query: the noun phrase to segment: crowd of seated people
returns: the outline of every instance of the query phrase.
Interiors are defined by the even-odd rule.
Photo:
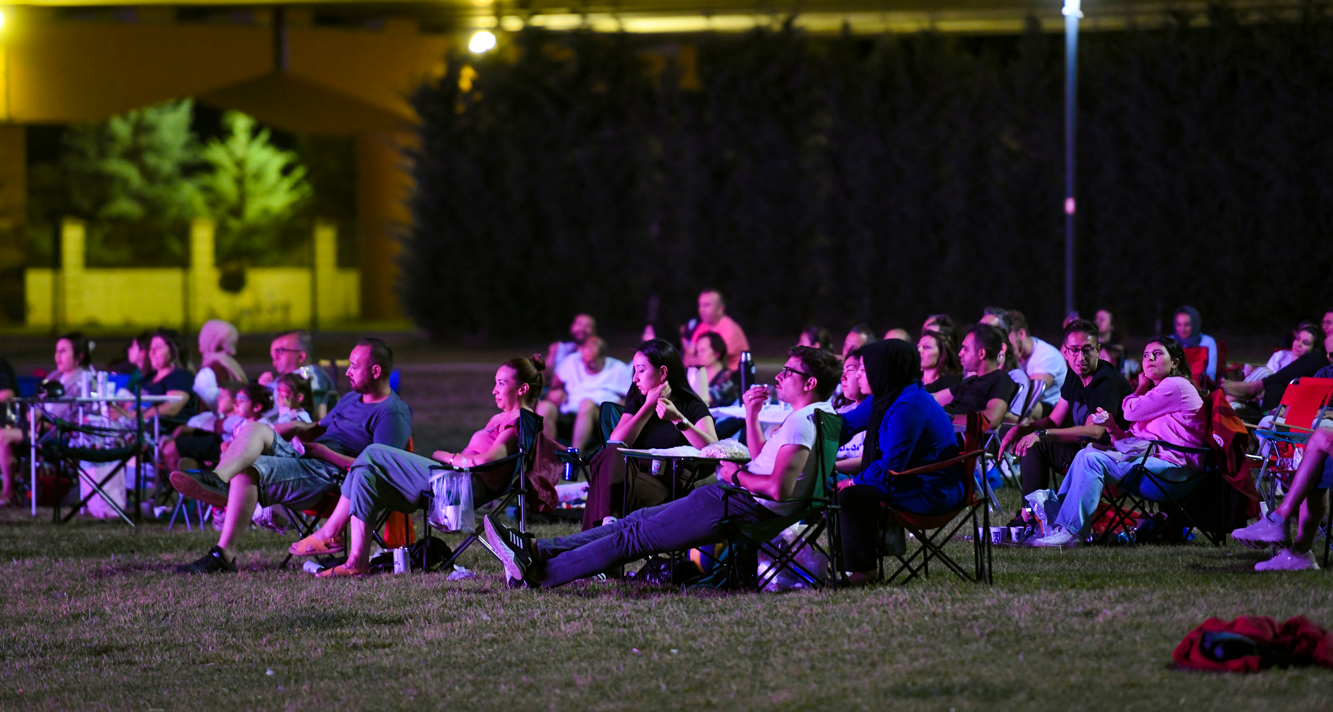
[[[808,491],[814,410],[837,411],[845,424],[834,469],[845,580],[857,585],[872,581],[882,547],[878,519],[883,505],[924,516],[957,509],[966,490],[962,465],[924,475],[893,474],[959,455],[958,427],[967,413],[980,413],[988,428],[1007,423],[996,454],[1013,454],[1024,502],[1043,507],[1044,530],[1027,543],[1037,547],[1074,547],[1086,542],[1105,487],[1115,484],[1157,503],[1181,498],[1198,484],[1202,458],[1184,449],[1208,446],[1207,391],[1214,382],[1241,411],[1272,412],[1291,379],[1333,376],[1333,312],[1295,327],[1286,348],[1235,373],[1220,369],[1218,342],[1202,332],[1199,311],[1184,305],[1174,315],[1174,334],[1154,337],[1143,349],[1140,374],[1126,380],[1124,339],[1110,309],[1099,309],[1093,322],[1070,316],[1054,344],[1035,336],[1023,311],[986,306],[978,322],[962,329],[946,314],[930,315],[915,342],[900,328],[879,335],[865,323],[850,328],[837,355],[829,330],[814,326],[801,333],[771,391],[762,385],[740,393],[736,366],[749,343],[716,289],[699,294],[699,318],[681,331],[680,347],[659,338],[641,342],[627,365],[611,356],[591,314],[576,315],[567,342],[551,343],[552,375],[542,355],[508,360],[497,369],[492,395],[499,410],[459,453],[436,449],[429,458],[411,452],[412,412],[389,386],[393,352],[379,339],[361,339],[348,357],[349,396],[337,400],[331,377],[314,364],[310,334],[298,330],[278,335],[270,346],[272,369],[251,383],[235,357],[240,333],[229,323],[211,320],[200,329],[197,372],[177,332],[163,328],[132,340],[126,354],[129,369],[140,370],[143,393],[177,398],[144,406],[143,416],[181,424],[160,442],[170,485],[184,496],[215,506],[223,523],[216,547],[178,570],[185,574],[235,571],[239,543],[257,506],[308,509],[337,501],[321,528],[289,548],[297,556],[346,555],[346,562],[322,573],[328,577],[362,576],[369,572],[369,531],[383,513],[421,510],[430,477],[443,466],[471,471],[476,505],[499,497],[511,473],[481,467],[516,452],[519,414],[527,410],[542,417],[545,437],[582,449],[593,443],[606,403],[622,404],[623,412],[591,461],[581,534],[531,542],[490,515],[484,518],[487,545],[501,561],[513,586],[553,587],[657,553],[720,541],[726,522],[760,521],[784,514]],[[1315,432],[1281,506],[1234,535],[1242,543],[1282,547],[1259,571],[1314,568],[1312,549],[1333,483],[1333,430]],[[745,414],[739,438],[752,457],[746,466],[723,462],[715,473],[627,463],[621,449],[704,448],[719,438],[710,409],[740,400]],[[77,333],[58,339],[53,377],[74,389],[91,361],[91,342]],[[0,427],[0,459],[5,504],[16,498],[14,454],[27,432],[12,422]],[[791,407],[780,426],[760,422],[759,414],[772,394]],[[1026,412],[1016,395],[1037,382],[1044,386],[1041,398]],[[14,376],[0,363],[0,401],[14,396]],[[1204,352],[1203,382],[1190,372],[1190,359]],[[693,484],[712,473],[722,486]],[[116,409],[121,418],[136,416],[127,404]],[[1138,467],[1154,476],[1125,479]]]

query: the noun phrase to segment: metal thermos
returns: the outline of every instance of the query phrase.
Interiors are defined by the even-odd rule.
[[[747,350],[741,352],[739,369],[740,375],[740,387],[741,393],[745,393],[756,383],[755,366],[751,352]]]
[[[576,464],[579,458],[579,448],[571,447],[565,451],[569,457],[564,464],[563,481],[568,482],[576,481],[578,473]]]
[[[83,371],[80,376],[80,389],[79,396],[83,398],[91,397],[92,393],[91,392],[93,384],[93,374],[88,371]]]
[[[102,371],[97,372],[97,396],[105,398],[114,395],[108,387],[108,372]]]

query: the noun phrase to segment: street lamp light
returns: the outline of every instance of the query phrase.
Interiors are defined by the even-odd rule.
[[[489,31],[483,30],[474,34],[469,43],[469,48],[473,53],[480,54],[484,53],[494,48],[497,42],[495,35]]]
[[[1071,315],[1074,310],[1074,246],[1076,202],[1075,197],[1075,132],[1076,116],[1078,24],[1081,17],[1081,0],[1066,0],[1062,12],[1065,18],[1066,38],[1066,122],[1065,130],[1066,150],[1066,192],[1064,206],[1066,224],[1065,237],[1065,315]]]

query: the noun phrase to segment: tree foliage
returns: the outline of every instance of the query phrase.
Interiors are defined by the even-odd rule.
[[[279,245],[289,218],[298,212],[311,195],[311,187],[297,154],[273,146],[268,128],[258,128],[254,119],[240,112],[230,111],[223,116],[226,137],[210,139],[201,151],[201,159],[212,169],[200,174],[200,183],[209,214],[217,225],[217,254],[219,263],[261,261]]]
[[[187,225],[201,204],[198,187],[192,174],[198,160],[196,141],[190,129],[192,101],[180,100],[131,111],[100,123],[73,126],[63,135],[63,153],[58,163],[34,166],[30,180],[29,221],[43,237],[53,236],[60,218],[70,215],[89,222],[87,253],[89,264],[182,264],[187,257],[185,248]]]
[[[697,37],[699,89],[682,89],[677,64],[649,73],[642,41],[619,35],[519,33],[510,52],[469,60],[454,54],[443,77],[420,88],[413,99],[422,121],[414,163],[413,224],[402,259],[404,304],[417,323],[437,334],[532,335],[557,331],[576,310],[589,310],[613,327],[637,328],[655,296],[686,319],[698,289],[714,285],[728,294],[729,311],[750,329],[788,334],[811,322],[839,328],[864,320],[881,327],[915,325],[928,312],[949,311],[966,321],[991,302],[1024,309],[1036,325],[1053,330],[1063,315],[1063,38],[1031,30],[1018,37],[965,38],[934,35],[812,38],[788,27],[736,37]],[[1214,8],[1204,28],[1174,14],[1156,28],[1085,34],[1080,58],[1077,289],[1080,309],[1113,306],[1137,332],[1186,301],[1203,309],[1211,328],[1265,329],[1323,305],[1330,255],[1322,246],[1333,218],[1333,139],[1320,126],[1333,107],[1333,23],[1314,5],[1299,22],[1241,22],[1226,8]]]

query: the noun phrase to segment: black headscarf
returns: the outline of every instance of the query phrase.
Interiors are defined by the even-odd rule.
[[[886,413],[906,387],[919,382],[921,377],[921,366],[920,357],[914,345],[902,340],[884,340],[867,345],[861,349],[861,356],[872,395],[872,410],[864,441],[862,462],[867,464],[880,458],[882,454],[879,445],[879,430]]]

